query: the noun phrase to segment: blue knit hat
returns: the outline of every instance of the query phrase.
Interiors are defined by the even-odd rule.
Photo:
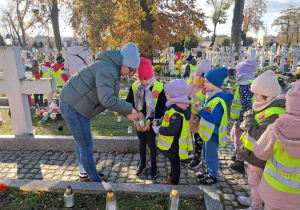
[[[194,56],[190,55],[185,59],[188,61],[190,61],[194,59]]]
[[[207,72],[204,76],[207,80],[215,86],[221,88],[222,85],[226,77],[228,77],[229,72],[227,68],[225,67],[218,67],[220,68],[213,69]]]
[[[138,49],[134,43],[129,43],[125,45],[120,52],[123,58],[123,62],[122,65],[127,66],[133,68],[138,68],[140,63],[140,61]]]

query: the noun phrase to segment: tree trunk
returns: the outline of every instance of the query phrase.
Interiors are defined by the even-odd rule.
[[[243,31],[241,31],[241,38],[243,42],[243,46],[248,46],[247,40],[246,37],[246,33]]]
[[[241,44],[241,38],[242,24],[244,16],[243,17],[244,4],[245,0],[237,0],[239,1],[235,1],[235,4],[233,17],[232,21],[231,38],[231,48],[233,43],[234,43],[236,47],[236,52],[238,52]]]
[[[210,45],[210,47],[214,46],[216,35],[216,28],[217,24],[218,23],[214,24],[214,31],[213,35],[212,42]]]
[[[51,18],[52,24],[54,35],[56,48],[58,49],[58,54],[61,55],[62,46],[61,43],[61,39],[59,27],[59,13],[58,9],[57,0],[53,0],[52,3]]]
[[[149,5],[147,4],[147,0],[140,0],[140,4],[143,10],[146,13],[145,20],[144,22],[142,19],[141,24],[141,30],[146,31],[151,34],[152,34],[153,29],[152,25],[154,21],[153,22],[152,15],[150,13]],[[151,54],[145,55],[141,54],[141,57],[147,58],[151,60],[153,63],[153,55],[152,48],[153,47],[149,46]]]

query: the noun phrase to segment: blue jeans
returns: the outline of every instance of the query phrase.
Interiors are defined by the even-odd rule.
[[[211,140],[207,141],[203,141],[203,146],[202,151],[203,157],[206,163],[206,167],[208,172],[209,172],[210,176],[214,178],[217,177],[218,173],[219,165],[218,151],[219,143]]]
[[[99,175],[96,169],[95,163],[93,157],[93,143],[91,130],[90,125],[90,121],[82,116],[71,106],[67,104],[60,100],[60,107],[61,113],[68,125],[74,138],[76,141],[76,145],[75,152],[77,159],[80,173],[87,173],[92,182],[103,182]]]

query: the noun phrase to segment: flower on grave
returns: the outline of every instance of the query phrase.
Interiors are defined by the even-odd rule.
[[[50,116],[51,119],[55,119],[56,117],[56,113],[51,113]]]
[[[163,56],[162,52],[160,55],[161,59]]]
[[[113,136],[113,134],[110,134],[110,136]]]
[[[157,65],[153,67],[153,69],[154,73],[158,73],[162,71],[163,71],[163,67],[161,65]]]
[[[118,115],[118,112],[114,112],[114,115]]]
[[[0,193],[1,193],[7,190],[8,189],[5,183],[0,183]]]
[[[290,62],[294,61],[293,60],[293,57],[289,57],[288,60]]]
[[[185,53],[182,55],[185,57],[187,57],[187,54]]]
[[[162,62],[165,62],[166,60],[167,59],[163,58],[159,60]]]
[[[44,112],[42,115],[45,117],[47,117],[49,113],[48,112]]]

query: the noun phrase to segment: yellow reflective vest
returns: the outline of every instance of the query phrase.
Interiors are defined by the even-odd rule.
[[[222,106],[224,111],[219,128],[219,135],[218,133],[219,144],[222,146],[226,146],[227,134],[228,117],[227,114],[227,107],[225,101],[221,98],[219,97],[215,97],[203,106],[203,110],[208,111],[212,113],[214,108],[216,107],[219,102]],[[209,122],[202,117],[200,121],[199,132],[201,138],[205,141],[209,141],[211,138],[216,125],[210,122]]]
[[[274,147],[273,152],[271,156],[268,160],[265,167],[263,175],[265,179],[271,186],[279,191],[286,193],[296,194],[300,194],[300,159],[294,158],[289,155],[282,147],[280,143],[277,138]]]
[[[190,68],[190,75],[195,73],[195,72],[197,68],[197,64],[195,65],[189,64]]]
[[[169,127],[169,120],[172,116],[173,114],[178,113],[182,116],[183,120],[181,133],[180,137],[178,141],[179,145],[179,155],[180,159],[187,159],[188,157],[188,152],[193,150],[193,145],[191,133],[189,123],[186,119],[184,115],[184,114],[181,113],[176,111],[173,108],[165,112],[161,127]],[[158,143],[157,145],[159,149],[164,150],[169,150],[173,142],[174,138],[174,136],[166,136],[159,134]]]
[[[152,89],[152,94],[154,101],[156,107],[157,103],[159,95],[163,89],[163,83],[161,82],[155,81],[154,85]],[[137,82],[138,81],[134,82],[132,86],[133,94],[134,96],[135,94],[135,92],[137,88]]]
[[[183,63],[183,61],[184,60],[181,59],[177,60],[177,61],[174,66],[174,73],[175,75],[179,75],[180,73],[181,67]]]
[[[274,114],[276,114],[280,115],[285,113],[285,109],[280,107],[269,107],[271,108],[267,108],[267,109],[260,112],[255,115],[255,119],[258,125],[262,120],[263,120],[268,117]],[[245,130],[240,139],[241,140],[244,142],[244,147],[251,151],[253,151],[253,147],[257,140],[250,136],[248,132],[246,131]]]
[[[206,96],[207,90],[204,88],[203,88],[197,92],[191,99],[190,101],[193,105],[196,101],[201,102],[198,104],[202,107],[205,103]],[[198,114],[199,113],[195,111],[193,107],[192,109],[192,113]]]
[[[241,82],[237,85],[237,88],[234,96],[234,98],[232,102],[231,109],[230,117],[235,120],[239,118],[242,107],[242,105],[240,99],[239,88],[239,84],[240,84],[245,81],[249,81],[252,84],[254,80],[245,80]],[[254,95],[251,99],[252,104],[255,100]]]
[[[62,87],[65,83],[66,82],[62,79],[61,72],[63,67],[62,67],[57,71],[53,71],[53,78],[55,78],[56,87]]]
[[[51,75],[51,68],[47,68],[49,69],[43,74],[43,78],[52,78]]]

